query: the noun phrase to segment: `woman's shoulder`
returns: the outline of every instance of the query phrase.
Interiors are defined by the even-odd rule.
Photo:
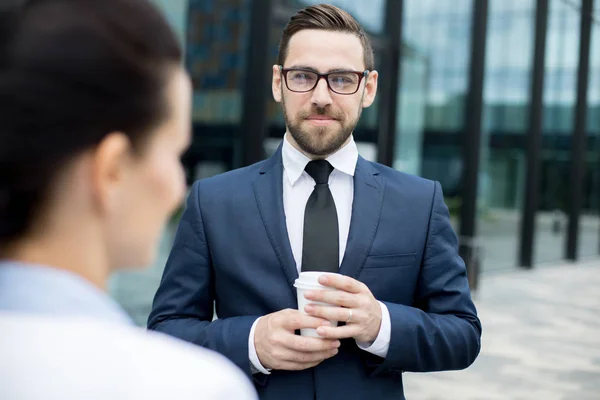
[[[156,332],[150,332],[140,328],[83,317],[70,317],[66,318],[18,315],[0,315],[0,328],[3,333],[0,338],[0,351],[3,355],[0,375],[13,377],[13,382],[34,382],[40,391],[46,392],[56,387],[62,387],[84,392],[92,387],[99,393],[119,397],[132,390],[137,394],[133,398],[158,398],[157,395],[185,398],[213,393],[219,398],[223,394],[239,396],[243,399],[254,399],[254,390],[249,381],[239,369],[219,354]],[[17,390],[31,390],[29,386]],[[66,382],[58,383],[66,378]]]

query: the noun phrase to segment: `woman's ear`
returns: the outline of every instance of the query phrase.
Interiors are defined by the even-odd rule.
[[[119,188],[123,185],[128,168],[132,165],[132,147],[129,139],[124,133],[116,132],[106,136],[93,151],[91,159],[91,182],[95,199],[101,210],[105,212],[114,208],[119,196],[118,195]]]

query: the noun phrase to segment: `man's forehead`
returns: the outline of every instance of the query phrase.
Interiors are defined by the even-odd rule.
[[[287,55],[285,63],[287,67],[297,66],[310,67],[321,72],[325,72],[342,69],[359,70],[364,69],[364,65],[363,50],[361,42],[357,35],[350,33],[310,29],[312,30],[303,30],[297,33],[292,36],[288,45]]]

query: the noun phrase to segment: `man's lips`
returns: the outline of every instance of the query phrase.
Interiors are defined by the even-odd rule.
[[[320,115],[314,115],[306,118],[306,121],[310,124],[314,126],[319,126],[321,127],[328,126],[336,122],[336,119],[330,116]]]
[[[309,124],[316,126],[327,126],[336,122],[338,120],[332,116],[328,115],[314,114],[313,115],[309,115],[306,119]]]
[[[330,116],[322,115],[312,115],[308,117],[305,119],[312,120],[327,121],[331,121],[336,120],[336,119]]]

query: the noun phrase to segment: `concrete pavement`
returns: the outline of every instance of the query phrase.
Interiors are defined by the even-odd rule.
[[[521,271],[482,276],[479,291],[474,296],[483,326],[482,349],[479,357],[471,367],[463,371],[421,374],[404,373],[405,393],[408,400],[571,400],[600,400],[600,261],[590,261],[577,264],[562,264],[540,267],[531,271]]]

